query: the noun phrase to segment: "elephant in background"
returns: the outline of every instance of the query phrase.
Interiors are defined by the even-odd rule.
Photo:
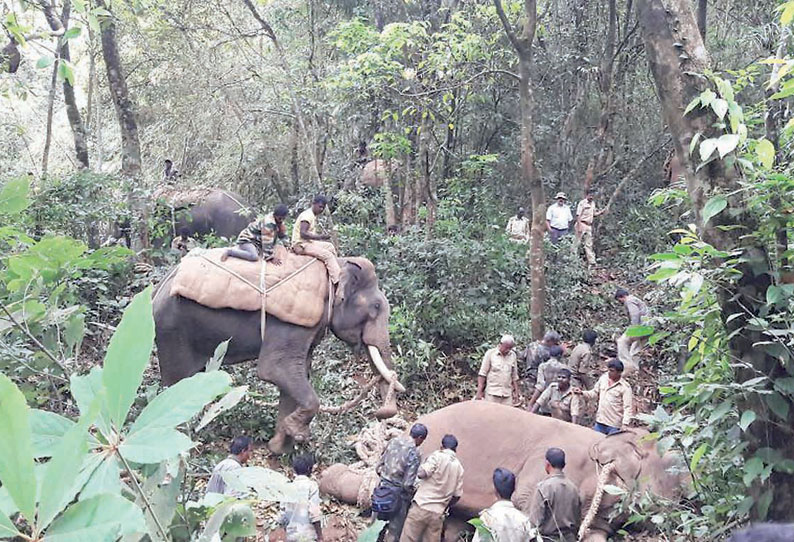
[[[582,500],[582,513],[586,515],[595,494],[601,469],[612,462],[616,466],[607,483],[625,487],[638,483],[641,491],[647,489],[659,496],[671,499],[680,497],[688,479],[678,469],[676,456],[659,457],[652,442],[641,442],[639,432],[625,432],[607,437],[589,428],[534,414],[519,409],[482,401],[468,401],[446,407],[419,418],[418,422],[426,425],[429,431],[428,437],[420,449],[423,458],[439,447],[441,438],[448,433],[454,434],[459,442],[457,453],[465,469],[463,496],[453,509],[454,516],[472,518],[496,501],[492,483],[492,473],[497,466],[509,469],[518,477],[512,501],[520,509],[528,513],[538,484],[546,475],[544,470],[545,452],[550,447],[559,447],[566,452],[565,475],[579,487]],[[341,464],[335,464],[324,471],[320,483],[321,491],[355,505],[363,477]],[[620,526],[620,521],[608,519],[613,507],[621,497],[603,493],[597,513],[584,540],[591,542],[602,542]]]
[[[305,442],[309,437],[309,423],[320,408],[319,400],[309,380],[312,352],[329,329],[340,339],[358,350],[365,346],[373,364],[383,378],[379,389],[385,402],[375,416],[387,419],[397,413],[395,394],[388,392],[392,380],[396,391],[404,391],[393,372],[388,325],[390,307],[386,297],[379,288],[374,266],[369,260],[362,258],[340,258],[342,298],[335,297],[330,323],[328,317],[328,299],[324,299],[325,307],[321,321],[311,328],[291,324],[267,314],[264,342],[260,333],[260,312],[209,308],[182,297],[170,295],[171,274],[158,288],[154,296],[153,307],[160,372],[163,384],[170,385],[202,370],[219,343],[231,338],[224,362],[230,364],[256,359],[259,377],[276,385],[280,393],[276,431],[268,446],[274,453],[285,453],[291,450],[294,442]]]

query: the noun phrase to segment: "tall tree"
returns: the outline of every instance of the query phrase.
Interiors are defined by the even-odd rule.
[[[89,157],[85,127],[77,104],[72,80],[67,77],[63,77],[63,86],[64,102],[66,106],[67,117],[73,134],[75,151],[80,167],[89,169]],[[54,5],[46,0],[38,0],[38,4],[42,10],[49,26],[53,32],[60,36],[59,40],[58,59],[67,63],[71,62],[69,40],[66,34],[71,16],[71,0],[65,0],[60,17],[56,14]]]
[[[781,377],[787,377],[787,372],[779,360],[765,349],[757,346],[767,339],[762,330],[749,324],[764,311],[772,273],[767,250],[760,236],[746,234],[756,230],[757,218],[748,210],[734,164],[717,158],[697,168],[688,150],[697,133],[706,139],[721,135],[709,108],[696,109],[686,114],[685,109],[690,102],[708,88],[708,79],[702,76],[710,66],[710,59],[700,33],[690,0],[638,0],[637,8],[642,27],[648,60],[662,108],[663,117],[671,134],[676,153],[684,168],[688,191],[699,230],[704,240],[721,251],[740,254],[738,269],[742,275],[740,279],[722,289],[719,296],[721,316],[730,338],[729,347],[738,380],[744,381],[762,374],[772,382]],[[782,424],[771,419],[757,420],[746,434],[750,445],[745,450],[749,457],[762,448],[771,448],[785,458],[794,459],[790,425],[790,401],[781,394],[770,390],[784,405],[777,405],[776,412],[785,412],[787,420]],[[767,503],[771,503],[768,515],[774,519],[792,519],[794,499],[791,475],[775,471],[766,486],[757,480],[753,489],[757,502],[763,491]],[[748,394],[746,409],[756,412],[769,412],[767,401],[762,401],[760,394]],[[718,194],[727,202],[727,209],[714,217],[706,208],[708,202]]]
[[[136,192],[137,186],[135,180],[140,178],[142,166],[141,150],[135,108],[129,93],[119,51],[114,17],[112,15],[102,22],[100,35],[102,47],[102,53],[106,69],[109,88],[113,100],[121,134],[122,159],[121,174],[129,184],[128,193],[128,202],[136,224],[131,225],[135,231],[137,248],[148,248],[148,235],[145,204]],[[104,1],[100,0],[99,4],[106,9],[110,8]]]
[[[516,33],[503,8],[501,0],[493,0],[496,10],[505,32],[518,57],[519,79],[521,170],[523,181],[530,195],[532,214],[532,223],[530,235],[529,262],[531,277],[530,309],[531,327],[530,331],[533,338],[540,339],[544,332],[544,310],[546,297],[543,240],[545,232],[545,200],[543,184],[535,163],[535,146],[533,136],[534,116],[534,103],[531,85],[532,65],[532,45],[535,36],[537,21],[537,9],[536,0],[524,0],[524,20],[520,33]]]

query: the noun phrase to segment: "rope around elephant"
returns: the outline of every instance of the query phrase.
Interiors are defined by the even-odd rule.
[[[611,475],[617,467],[616,463],[610,462],[604,467],[599,476],[597,486],[589,509],[579,529],[578,538],[580,542],[583,540],[586,533],[596,516],[602,500],[605,489]]]
[[[409,423],[398,415],[394,417],[369,424],[357,435],[354,447],[360,460],[349,467],[351,471],[362,475],[362,480],[357,497],[357,506],[368,509],[371,505],[371,497],[372,493],[379,482],[379,477],[376,468],[389,440],[404,433],[408,429]]]

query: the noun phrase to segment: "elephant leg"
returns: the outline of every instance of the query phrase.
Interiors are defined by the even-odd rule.
[[[386,419],[394,416],[398,413],[396,398],[396,391],[389,392],[390,385],[383,380],[378,386],[383,404],[376,412],[375,415],[377,419]]]
[[[267,354],[260,357],[258,372],[260,378],[269,381],[278,387],[282,397],[286,394],[294,401],[294,407],[291,412],[282,418],[281,407],[279,416],[281,429],[298,443],[306,442],[310,436],[309,424],[319,409],[319,400],[308,379],[308,371],[305,365],[305,360],[292,360],[283,358],[277,361]],[[285,413],[288,406],[293,406],[289,403],[284,403]]]
[[[286,433],[283,423],[285,418],[295,410],[297,404],[294,399],[285,393],[280,391],[280,396],[278,408],[278,414],[275,431],[275,434],[268,443],[268,449],[275,454],[285,454],[291,452],[294,448],[294,439]]]

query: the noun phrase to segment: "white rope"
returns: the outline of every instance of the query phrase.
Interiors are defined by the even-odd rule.
[[[589,509],[579,529],[578,540],[581,542],[596,516],[602,500],[606,485],[611,475],[617,467],[616,462],[610,462],[604,467],[599,476],[597,486]]]

